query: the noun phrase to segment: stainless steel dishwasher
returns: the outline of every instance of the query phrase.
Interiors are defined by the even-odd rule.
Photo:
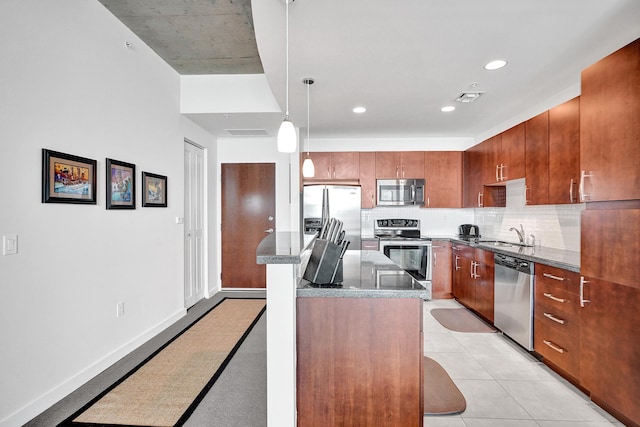
[[[529,261],[497,253],[494,256],[495,266],[494,315],[494,323],[497,328],[528,350],[533,350],[533,281],[534,263]]]

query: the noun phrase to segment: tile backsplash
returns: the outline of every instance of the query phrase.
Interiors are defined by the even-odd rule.
[[[428,236],[457,236],[458,225],[467,223],[478,224],[482,237],[518,242],[517,233],[508,230],[513,226],[519,229],[521,223],[528,239],[532,233],[535,237],[535,245],[565,250],[580,251],[580,216],[585,204],[525,206],[524,180],[508,181],[506,186],[507,200],[505,208],[426,209],[415,207],[383,207],[371,209],[363,209],[361,214],[362,236],[373,236],[374,220],[386,218],[420,219],[422,234]]]

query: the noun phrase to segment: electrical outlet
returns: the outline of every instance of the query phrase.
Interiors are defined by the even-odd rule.
[[[117,309],[116,316],[119,317],[123,316],[124,314],[124,302],[121,302],[117,303]]]

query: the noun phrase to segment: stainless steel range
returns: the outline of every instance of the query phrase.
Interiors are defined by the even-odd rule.
[[[420,221],[416,219],[377,219],[374,225],[374,235],[379,238],[379,250],[425,286],[427,289],[431,289],[432,271],[431,261],[432,257],[432,239],[421,237],[420,226]]]

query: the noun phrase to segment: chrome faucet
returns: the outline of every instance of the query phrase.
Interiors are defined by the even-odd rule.
[[[510,231],[514,231],[517,233],[519,240],[519,241],[521,244],[525,244],[525,239],[524,241],[525,235],[524,229],[522,224],[520,224],[520,230],[516,229],[518,228],[512,227],[508,230]]]

